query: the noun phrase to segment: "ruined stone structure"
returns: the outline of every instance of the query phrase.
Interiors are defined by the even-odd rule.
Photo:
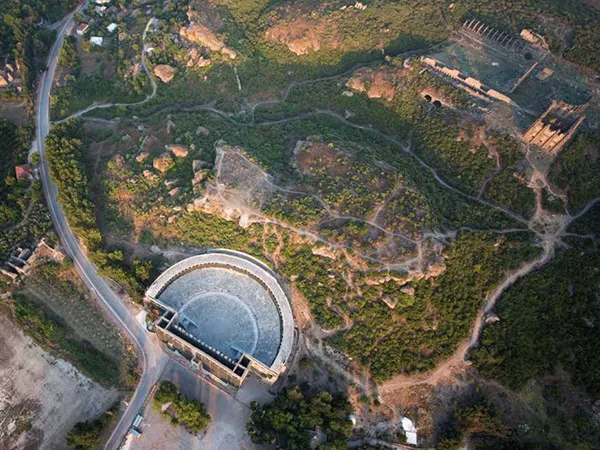
[[[431,57],[422,57],[421,61],[436,71],[456,81],[458,86],[464,89],[472,95],[482,99],[491,100],[498,100],[510,104],[514,104],[514,102],[507,96],[485,85],[481,81],[469,76],[465,75],[457,69],[452,68]]]
[[[43,239],[32,249],[19,247],[12,252],[9,257],[4,263],[0,265],[0,273],[15,281],[21,276],[27,275],[37,260],[52,260],[60,262],[66,257],[59,251],[51,247]]]
[[[546,152],[556,154],[568,143],[585,119],[583,113],[587,105],[574,106],[563,102],[553,101],[549,108],[527,129],[523,136],[523,140],[540,148]]]
[[[154,325],[157,335],[172,350],[185,357],[196,370],[217,378],[222,382],[238,388],[250,373],[257,375],[264,383],[273,384],[285,368],[293,346],[294,328],[293,317],[288,297],[275,277],[264,265],[248,255],[224,250],[219,250],[188,258],[172,266],[160,275],[146,292],[145,302],[161,310],[161,315]]]
[[[496,50],[506,54],[520,54],[524,53],[528,46],[524,40],[519,36],[514,35],[498,30],[475,19],[470,20],[466,20],[458,31],[461,36],[481,45],[494,48]]]

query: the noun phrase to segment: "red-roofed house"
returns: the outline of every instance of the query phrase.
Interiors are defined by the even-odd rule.
[[[33,176],[33,167],[29,164],[24,164],[15,167],[15,173],[17,180],[21,180],[29,178]]]
[[[81,22],[77,28],[77,34],[81,36],[83,36],[88,30],[90,26],[88,23]]]

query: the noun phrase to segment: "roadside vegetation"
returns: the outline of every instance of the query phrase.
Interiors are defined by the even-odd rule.
[[[587,202],[600,195],[600,131],[584,131],[576,137],[573,143],[560,154],[550,170],[550,181],[568,194],[570,208],[574,211],[580,210]]]
[[[90,186],[85,166],[84,143],[78,136],[81,124],[73,120],[64,124],[54,126],[46,140],[46,149],[51,175],[59,190],[58,198],[69,221],[70,226],[82,241],[93,260],[104,275],[116,281],[127,288],[129,292],[135,299],[139,299],[143,291],[142,282],[149,281],[148,265],[140,261],[126,262],[122,251],[118,249],[105,251],[102,247],[102,236],[96,224],[96,217],[91,197]]]
[[[92,300],[85,293],[85,289],[69,261],[65,260],[62,264],[48,263],[35,267],[15,292],[27,304],[31,304],[52,323],[56,323],[58,328],[62,328],[71,340],[80,342],[92,351],[99,352],[99,361],[109,360],[105,367],[101,367],[96,379],[106,376],[105,385],[117,384],[124,388],[132,388],[136,384],[138,377],[136,360],[132,347],[126,343],[112,324],[107,321]],[[92,372],[94,367],[89,367]]]
[[[45,60],[55,37],[55,32],[45,26],[60,19],[78,3],[74,0],[19,0],[0,3],[0,16],[4,19],[0,25],[0,55],[5,55],[11,59],[15,59],[19,64],[22,81],[23,93],[27,98],[35,93],[35,84],[39,70],[45,70]]]
[[[66,441],[69,447],[74,450],[91,450],[98,447],[102,441],[102,435],[116,416],[116,406],[93,421],[79,422],[68,432]]]

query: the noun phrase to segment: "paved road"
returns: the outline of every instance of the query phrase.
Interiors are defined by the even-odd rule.
[[[37,129],[37,148],[42,160],[40,171],[44,192],[56,231],[68,255],[73,259],[74,265],[87,288],[94,294],[102,308],[106,310],[123,331],[129,335],[137,347],[143,370],[143,374],[136,390],[109,440],[105,448],[109,450],[117,449],[147,397],[153,385],[157,381],[165,366],[168,359],[153,335],[146,332],[120,297],[113,292],[84,253],[78,240],[69,227],[61,207],[57,200],[57,189],[50,176],[44,152],[44,140],[50,129],[49,112],[50,92],[63,37],[73,24],[73,13],[67,16],[57,32],[57,39],[51,50],[49,57],[47,71],[41,75],[38,93],[36,125]]]

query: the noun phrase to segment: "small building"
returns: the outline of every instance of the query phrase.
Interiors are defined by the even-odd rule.
[[[107,7],[105,6],[96,6],[94,9],[97,14],[101,16],[103,16],[105,13],[107,9]]]
[[[95,0],[95,3],[98,5],[103,5],[110,4],[112,0]]]
[[[520,37],[526,41],[530,43],[535,44],[539,43],[542,39],[541,36],[534,32],[528,29],[522,29],[520,33]]]
[[[79,24],[76,31],[78,35],[82,36],[88,31],[90,26],[89,23],[87,23],[83,22]]]
[[[403,417],[401,421],[402,427],[404,431],[406,438],[406,442],[411,445],[418,445],[417,434],[417,430],[412,421],[408,417]]]
[[[354,428],[355,427],[356,427],[357,422],[357,418],[355,414],[350,414],[348,417],[348,418],[351,422]]]
[[[554,73],[554,71],[550,68],[546,67],[536,75],[536,78],[541,81],[545,81],[551,77]]]
[[[115,31],[116,30],[118,26],[117,24],[113,22],[107,26],[107,30],[111,33]]]
[[[15,175],[17,179],[18,180],[31,179],[33,176],[33,171],[34,171],[33,167],[29,164],[22,164],[24,165],[19,165],[15,167]]]
[[[90,39],[91,44],[98,46],[102,46],[104,41],[103,37],[93,36]]]

